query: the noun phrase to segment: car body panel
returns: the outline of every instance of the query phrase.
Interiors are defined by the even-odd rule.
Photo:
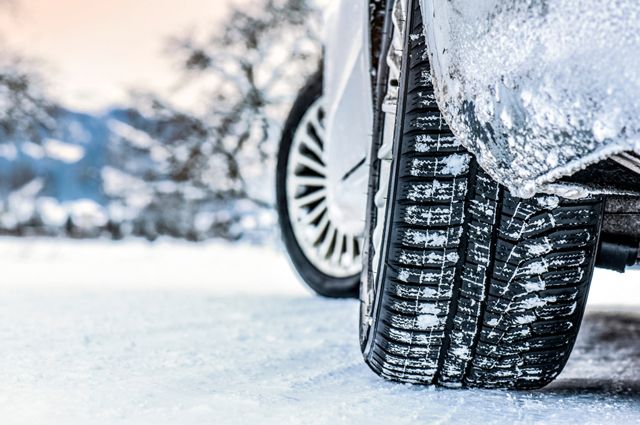
[[[421,4],[434,83],[439,104],[451,128],[469,150],[475,154],[482,168],[516,195],[527,198],[537,192],[552,192],[579,197],[586,194],[585,189],[556,184],[557,180],[611,156],[627,151],[640,152],[640,9],[638,0],[518,0],[507,2],[498,0],[421,0]]]
[[[370,71],[369,14],[368,1],[341,0],[332,3],[331,8],[326,16],[324,74],[324,92],[326,116],[326,154],[331,202],[336,207],[331,209],[330,214],[339,214],[342,221],[350,217],[354,218],[352,231],[364,230],[364,213],[366,209],[368,170],[363,161],[369,153],[373,123],[373,104]]]

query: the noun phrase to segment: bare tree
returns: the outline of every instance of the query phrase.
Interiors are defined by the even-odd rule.
[[[23,57],[0,46],[0,143],[25,141],[38,142],[44,130],[50,130],[55,127],[55,120],[53,116],[56,106],[49,100],[45,94],[40,76],[27,63]],[[17,0],[0,0],[0,12],[15,10],[18,4]]]
[[[44,131],[52,131],[56,126],[55,112],[56,108],[55,104],[45,95],[39,75],[31,70],[18,58],[4,52],[4,60],[0,61],[0,142],[12,142],[17,143],[28,141],[35,143],[39,143]]]

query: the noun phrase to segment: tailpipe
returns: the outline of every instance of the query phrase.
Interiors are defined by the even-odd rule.
[[[607,234],[601,236],[598,254],[596,261],[596,267],[623,273],[630,267],[640,266],[640,239],[636,237],[631,237],[623,235]]]

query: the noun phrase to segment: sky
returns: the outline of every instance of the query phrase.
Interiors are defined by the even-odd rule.
[[[167,37],[193,32],[199,34],[209,30],[224,19],[231,4],[251,3],[251,0],[20,0],[15,11],[0,13],[0,31],[4,44],[36,59],[44,68],[50,91],[67,106],[79,110],[97,110],[126,101],[128,90],[134,87],[169,92],[175,83],[175,65],[166,49]]]

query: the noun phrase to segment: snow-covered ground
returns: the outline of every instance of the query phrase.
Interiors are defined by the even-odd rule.
[[[619,424],[640,423],[640,272],[622,276],[598,271],[580,339],[568,366],[557,382],[542,391],[526,392],[445,390],[384,382],[369,371],[360,358],[357,334],[357,302],[318,299],[298,284],[282,255],[269,249],[211,243],[198,245],[166,241],[154,244],[138,241],[115,243],[103,241],[75,242],[60,240],[0,239],[0,424],[338,424],[491,424],[541,423]]]

